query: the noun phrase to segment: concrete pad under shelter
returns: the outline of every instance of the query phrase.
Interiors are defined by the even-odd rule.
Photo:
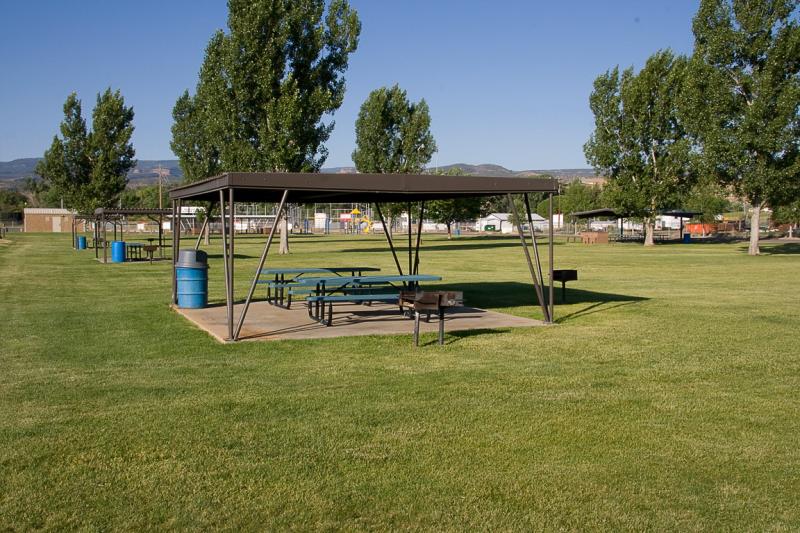
[[[305,302],[295,302],[290,310],[274,306],[264,301],[251,303],[239,340],[317,339],[349,336],[413,334],[413,320],[401,315],[397,305],[378,303],[370,305],[342,304],[334,305],[333,324],[327,327],[311,319],[308,315]],[[454,308],[445,315],[445,332],[481,329],[542,326],[545,322],[471,307]],[[201,309],[174,309],[188,320],[220,341],[224,343],[228,333],[225,305],[217,305]],[[432,316],[430,322],[426,323],[423,316],[420,329],[422,333],[438,331],[438,318]],[[236,304],[234,308],[234,326],[238,321],[244,304]]]

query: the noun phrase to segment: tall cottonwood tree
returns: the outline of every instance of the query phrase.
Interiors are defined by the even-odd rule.
[[[133,123],[134,113],[132,107],[126,107],[121,92],[108,90],[98,95],[92,117],[92,131],[87,130],[86,122],[82,115],[82,105],[75,92],[69,95],[64,105],[64,119],[60,126],[61,137],[55,136],[50,147],[36,167],[36,171],[44,180],[53,195],[64,199],[65,205],[83,212],[92,212],[99,207],[107,207],[114,204],[127,185],[127,172],[136,165],[134,148],[130,141],[134,130]]]
[[[92,207],[107,207],[113,205],[127,186],[127,172],[136,165],[134,148],[130,141],[134,130],[133,122],[134,112],[132,107],[127,107],[119,90],[113,92],[108,89],[97,97],[96,104],[92,114],[92,130],[89,137],[91,168],[90,195],[96,204]]]
[[[652,246],[656,215],[660,210],[673,207],[681,196],[692,184],[692,156],[691,143],[678,116],[677,107],[681,99],[688,60],[667,50],[652,55],[637,75],[631,67],[621,73],[615,68],[596,78],[589,104],[595,117],[595,130],[584,148],[587,159],[597,170],[609,177],[604,196],[629,217],[642,217],[646,229],[645,246]]]
[[[422,171],[438,148],[430,129],[431,120],[429,108],[424,99],[417,102],[409,101],[406,91],[395,85],[390,88],[384,87],[372,91],[362,105],[355,125],[356,139],[356,147],[352,155],[357,171],[364,173],[418,173]],[[402,204],[390,204],[385,207],[390,220],[408,208]]]
[[[358,171],[365,173],[419,173],[430,160],[437,149],[435,141],[430,131],[431,121],[429,107],[423,98],[420,102],[410,102],[405,91],[395,84],[392,88],[383,87],[372,91],[362,105],[355,125],[356,137],[356,146],[352,157]]]
[[[64,200],[65,205],[84,211],[83,205],[86,188],[90,178],[91,166],[89,158],[88,137],[86,122],[82,115],[82,104],[75,93],[71,93],[67,98],[63,106],[64,118],[59,128],[62,137],[54,136],[50,148],[45,151],[43,159],[36,165],[36,173],[42,177],[47,187],[51,190],[53,195]]]
[[[207,48],[195,95],[182,94],[174,108],[173,147],[185,172],[189,168],[193,180],[224,171],[314,172],[319,170],[327,157],[325,145],[335,123],[322,121],[341,106],[345,91],[344,76],[350,55],[357,47],[360,25],[357,14],[346,0],[332,0],[326,4],[325,0],[229,0],[228,33],[219,31],[213,35]],[[288,251],[287,226],[284,218],[281,239],[281,251]]]
[[[729,184],[752,204],[750,254],[759,254],[759,228],[761,211],[766,206],[784,203],[800,191],[800,44],[797,0],[702,0],[693,24],[695,47],[685,107],[686,121],[702,147],[704,170],[724,184]]]

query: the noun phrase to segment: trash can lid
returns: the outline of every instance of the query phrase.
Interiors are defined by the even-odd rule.
[[[195,268],[207,267],[208,260],[206,251],[191,249],[189,250],[181,250],[178,257],[177,266]]]

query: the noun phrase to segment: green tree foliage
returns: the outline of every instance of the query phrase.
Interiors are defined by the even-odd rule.
[[[93,127],[91,132],[87,131],[86,123],[82,116],[81,102],[75,93],[70,94],[64,105],[64,119],[60,125],[61,139],[57,135],[36,168],[36,173],[42,177],[51,194],[64,200],[65,205],[83,212],[91,212],[98,207],[107,207],[113,205],[127,185],[127,172],[135,166],[134,149],[130,141],[133,131],[133,109],[125,106],[123,98],[119,91],[113,92],[109,89],[99,95],[92,115]]]
[[[797,156],[800,146],[800,31],[797,0],[702,0],[693,24],[695,43],[685,114],[687,124],[700,142],[705,170],[723,183],[730,184],[753,205],[751,227],[758,228],[761,209],[770,203],[779,204],[800,192],[800,161]],[[751,231],[749,254],[758,255],[759,231]]]
[[[794,237],[798,227],[800,224],[800,199],[791,202],[773,207],[772,220],[773,222],[779,224],[785,224],[789,226],[789,238]]]
[[[89,155],[89,137],[85,120],[82,116],[82,105],[76,94],[72,92],[67,98],[63,107],[64,119],[60,126],[61,138],[54,136],[50,148],[46,150],[43,159],[37,164],[36,173],[41,176],[53,194],[64,200],[65,205],[82,210],[87,200],[86,196],[89,182],[91,177],[91,163]]]
[[[120,202],[123,208],[142,208],[155,209],[159,207],[159,188],[157,184],[150,186],[146,186],[126,189],[122,194],[120,198]],[[168,188],[164,187],[162,191],[162,205],[169,205],[168,194]]]
[[[89,195],[94,208],[111,206],[125,189],[127,182],[127,172],[136,165],[134,148],[130,141],[134,130],[133,123],[134,113],[132,107],[126,107],[122,96],[119,90],[113,92],[109,89],[99,95],[92,116],[92,130],[89,137],[91,168],[90,191]]]
[[[340,108],[346,90],[343,75],[347,67],[349,55],[356,49],[360,28],[358,16],[345,0],[331,0],[326,13],[324,0],[229,0],[228,35],[219,30],[210,40],[194,97],[185,92],[175,104],[172,146],[189,181],[199,179],[223,171],[317,171],[325,161],[327,151],[323,144],[330,136],[334,123],[323,123],[322,119]]]
[[[383,87],[372,91],[361,107],[355,126],[356,134],[356,148],[351,156],[358,171],[364,173],[416,173],[421,172],[437,150],[436,143],[430,131],[431,120],[428,106],[424,99],[417,103],[408,100],[406,91],[395,85],[390,88]]]
[[[194,182],[219,174],[220,165],[218,149],[211,140],[205,122],[201,98],[190,96],[186,90],[177,101],[173,109],[173,119],[171,149],[178,156],[185,182]]]
[[[572,213],[597,209],[605,207],[602,203],[602,187],[595,185],[587,185],[575,180],[567,185],[561,190],[561,194],[555,199],[554,208],[556,211],[564,214],[565,221],[570,221],[574,222],[574,217],[568,216]],[[544,217],[542,213],[537,207],[537,212]]]
[[[644,68],[636,75],[631,67],[622,73],[616,68],[597,78],[590,99],[590,105],[595,117],[595,130],[584,148],[587,159],[598,171],[603,173],[609,178],[605,193],[614,206],[628,215],[644,218],[646,230],[645,245],[652,245],[655,218],[660,210],[673,207],[680,197],[692,184],[692,157],[691,144],[678,117],[677,107],[681,99],[687,65],[687,60],[667,50],[658,52],[649,58]]]
[[[182,94],[172,111],[174,119],[172,147],[179,159],[187,181],[195,181],[226,171],[310,172],[319,170],[327,157],[327,150],[324,145],[333,130],[334,122],[322,122],[342,105],[345,92],[344,73],[347,69],[349,57],[356,49],[361,26],[357,14],[345,0],[229,0],[228,33],[217,31],[208,43],[195,95]],[[288,252],[288,230],[284,219],[281,234],[281,253]]]
[[[727,198],[726,190],[718,184],[715,180],[707,178],[699,181],[694,186],[684,201],[684,207],[691,211],[696,211],[702,214],[696,217],[701,223],[711,223],[715,221],[717,216],[732,209],[731,203]]]
[[[430,131],[431,120],[428,106],[424,99],[417,103],[408,101],[407,93],[395,84],[392,88],[383,87],[372,91],[361,107],[355,124],[356,138],[356,147],[352,155],[357,171],[364,173],[417,173],[421,172],[437,150],[436,143]],[[405,204],[394,203],[384,206],[384,213],[391,219],[408,209]]]
[[[27,177],[23,179],[21,190],[26,197],[29,207],[53,207],[59,205],[61,199],[57,194],[48,184],[44,179],[40,179],[33,177]]]
[[[17,191],[0,189],[0,220],[13,219],[21,219],[24,207],[26,206],[27,198],[21,193]]]
[[[448,239],[452,239],[452,225],[455,223],[473,221],[481,215],[482,198],[456,198],[458,199],[440,200],[431,201],[426,206],[426,212],[428,218],[438,223],[445,224],[447,228]],[[457,167],[453,167],[445,171],[436,170],[436,174],[455,176],[463,175],[463,171]]]

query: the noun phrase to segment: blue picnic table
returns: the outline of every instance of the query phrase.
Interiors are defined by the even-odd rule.
[[[262,269],[261,274],[274,277],[270,280],[259,281],[259,283],[267,285],[266,296],[267,301],[274,305],[282,307],[290,308],[291,304],[291,297],[286,298],[286,288],[307,274],[333,274],[340,276],[344,273],[349,273],[353,276],[360,275],[364,272],[378,272],[381,268],[361,266],[345,266],[341,267],[328,267],[282,268]],[[274,288],[274,296],[271,294]]]
[[[290,290],[290,294],[306,294],[306,299],[309,317],[328,326],[332,324],[332,311],[333,303],[342,302],[353,303],[376,302],[399,302],[399,289],[395,284],[403,284],[406,288],[415,289],[421,282],[432,281],[440,281],[442,277],[434,275],[416,274],[415,275],[329,276],[306,277],[297,279]],[[328,318],[325,317],[325,307],[328,303]]]

